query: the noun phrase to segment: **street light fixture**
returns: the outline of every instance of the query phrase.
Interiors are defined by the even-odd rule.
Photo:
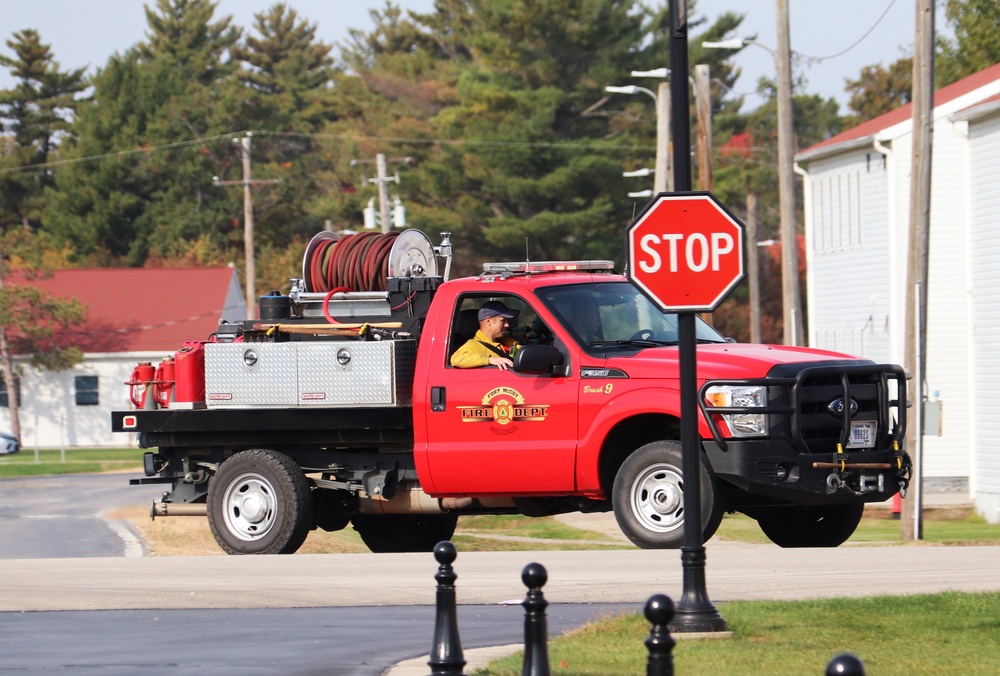
[[[670,69],[663,67],[646,71],[637,71],[635,70],[631,71],[631,77],[650,77],[664,79],[668,79],[670,75]]]
[[[653,190],[648,189],[640,191],[632,192],[627,193],[628,197],[635,198],[650,198],[653,194]]]
[[[647,177],[653,172],[648,168],[641,168],[636,170],[623,172],[623,177]]]
[[[608,86],[604,88],[606,92],[631,95],[641,92],[647,94],[654,100],[657,120],[657,135],[656,160],[653,190],[657,193],[665,192],[672,189],[672,182],[669,178],[669,114],[670,110],[669,97],[669,88],[667,83],[660,83],[657,94],[647,88],[635,85],[617,86]],[[670,72],[665,68],[661,68],[650,71],[632,71],[633,76],[665,77]]]
[[[754,40],[738,38],[714,42],[702,42],[703,48],[730,49],[739,49],[747,45],[755,45],[770,53],[775,61],[777,73],[777,109],[778,163],[780,214],[780,239],[782,243],[782,285],[784,344],[797,345],[802,332],[801,292],[799,286],[799,272],[797,230],[795,220],[794,167],[793,162],[794,150],[792,110],[791,63],[787,18],[787,12],[779,12],[778,33],[780,48],[776,51]]]

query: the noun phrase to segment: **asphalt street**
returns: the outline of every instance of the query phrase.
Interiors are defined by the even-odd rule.
[[[0,559],[15,559],[141,556],[145,554],[141,540],[126,522],[108,518],[107,511],[124,506],[150,503],[164,491],[160,486],[129,486],[128,481],[138,473],[118,474],[71,475],[9,479],[0,479]]]
[[[338,676],[378,676],[401,660],[429,654],[433,642],[434,610],[431,606],[226,610],[151,610],[0,613],[0,672],[64,673],[76,676],[103,676],[116,673],[149,676],[188,674],[334,674]],[[523,642],[523,609],[518,606],[460,606],[458,614],[463,649]],[[547,616],[551,637],[605,615],[638,610],[627,605],[550,605]],[[423,658],[421,674],[430,673]],[[645,650],[640,642],[635,649]]]

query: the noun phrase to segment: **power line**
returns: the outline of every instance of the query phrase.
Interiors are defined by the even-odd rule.
[[[86,157],[58,160],[42,163],[4,168],[0,168],[0,175],[13,172],[46,169],[100,160],[140,154],[147,154],[181,147],[225,140],[249,133],[259,136],[296,137],[344,141],[376,141],[394,143],[483,147],[542,148],[576,150],[641,151],[655,152],[655,147],[644,145],[591,144],[538,142],[475,141],[456,139],[393,137],[262,131],[246,131],[193,139],[185,141],[106,153]]]
[[[103,159],[108,159],[139,154],[147,154],[160,151],[232,138],[236,134],[229,133],[225,134],[154,146],[148,146],[127,150],[117,151],[79,158],[73,158],[28,165],[23,165],[12,167],[0,168],[0,174],[37,169],[43,169],[76,164]]]
[[[799,55],[812,62],[818,63],[841,56],[851,51],[867,38],[883,20],[894,5],[896,0],[890,0],[889,4],[880,16],[870,28],[856,41],[844,50],[828,56],[816,57],[796,52]]]

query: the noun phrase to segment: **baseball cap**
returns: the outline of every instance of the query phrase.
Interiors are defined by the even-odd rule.
[[[481,306],[478,313],[478,321],[482,321],[490,317],[499,316],[508,319],[514,319],[519,315],[519,310],[512,310],[499,301],[488,301]]]

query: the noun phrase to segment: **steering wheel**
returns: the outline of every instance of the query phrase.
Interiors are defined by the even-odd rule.
[[[656,334],[652,329],[644,328],[646,329],[641,329],[632,335],[629,340],[641,340],[646,341],[650,340],[654,338]]]

